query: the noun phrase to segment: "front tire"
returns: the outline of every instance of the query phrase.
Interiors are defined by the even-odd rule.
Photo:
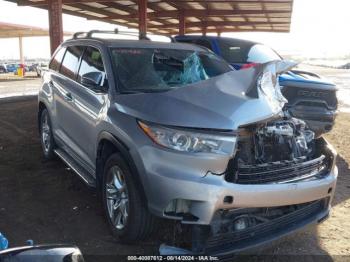
[[[113,235],[117,236],[121,241],[127,243],[145,239],[153,232],[155,224],[155,218],[149,212],[146,206],[142,200],[141,195],[137,187],[136,182],[128,166],[121,156],[117,153],[113,153],[107,160],[104,166],[104,169],[102,185],[102,196],[103,204],[108,223],[112,231]]]
[[[40,116],[40,132],[41,144],[44,156],[46,159],[51,160],[55,158],[55,152],[54,154],[55,144],[53,136],[51,122],[48,111],[47,109],[43,109]]]

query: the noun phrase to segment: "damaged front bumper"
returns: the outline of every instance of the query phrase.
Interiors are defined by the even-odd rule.
[[[330,197],[297,205],[293,205],[270,208],[255,208],[239,209],[227,214],[221,214],[221,219],[220,223],[215,223],[210,226],[193,226],[191,249],[185,249],[169,246],[164,244],[160,246],[159,250],[161,255],[173,255],[204,254],[218,256],[225,256],[239,253],[251,248],[259,247],[272,242],[302,229],[307,226],[316,225],[328,218],[330,210]],[[245,220],[247,224],[252,223],[248,221],[257,214],[259,214],[260,223],[255,224],[242,229],[242,221]],[[282,212],[284,215],[277,215]]]
[[[209,173],[205,174],[203,169],[197,170],[192,170],[193,176],[181,174],[181,170],[187,166],[170,166],[168,170],[164,170],[164,166],[161,168],[156,168],[152,165],[152,172],[148,172],[148,181],[152,181],[148,188],[151,193],[148,197],[150,210],[157,215],[163,217],[181,220],[182,223],[191,224],[209,225],[213,220],[215,213],[219,210],[229,210],[239,208],[272,207],[305,203],[329,197],[331,199],[334,194],[338,172],[335,162],[336,154],[334,150],[323,138],[319,138],[327,152],[326,159],[330,161],[326,171],[323,170],[322,176],[313,175],[312,177],[303,175],[304,179],[297,180],[298,176],[293,180],[275,182],[271,181],[267,183],[257,184],[240,184],[227,181],[224,175],[216,175]],[[175,168],[180,173],[173,175],[174,170],[170,168]],[[202,172],[202,175],[195,174]],[[187,160],[191,162],[195,160]]]
[[[191,252],[200,253],[221,254],[234,252],[281,237],[309,224],[316,223],[326,218],[330,209],[330,203],[333,197],[336,185],[338,170],[335,164],[336,152],[322,137],[318,139],[325,151],[325,158],[328,162],[327,171],[323,170],[321,175],[295,177],[295,180],[249,184],[245,183],[240,184],[228,181],[224,174],[216,175],[208,173],[196,177],[166,175],[167,171],[159,168],[148,174],[148,179],[152,182],[151,191],[158,193],[149,196],[149,207],[156,215],[167,218],[179,220],[184,224],[192,224],[194,228],[200,228],[200,237],[193,236],[193,241],[202,243],[193,247]],[[234,231],[237,212],[245,218],[236,225],[238,229]],[[260,214],[267,214],[273,216],[267,218]],[[181,166],[176,168],[181,173]]]
[[[330,209],[330,197],[300,204],[283,206],[271,208],[249,208],[236,211],[221,217],[222,221],[216,225],[212,225],[212,229],[205,240],[202,245],[197,245],[197,252],[203,252],[212,254],[221,255],[237,252],[275,240],[291,233],[306,226],[313,224],[317,224],[323,221],[328,217]]]
[[[229,209],[253,207],[270,207],[296,204],[308,202],[328,197],[332,197],[335,189],[338,171],[335,166],[324,178],[315,180],[286,183],[247,185],[235,184],[225,181],[221,176],[208,176],[202,179],[201,183],[191,181],[170,179],[166,177],[158,177],[163,187],[162,191],[167,191],[166,196],[162,195],[162,199],[163,207],[160,216],[182,220],[183,223],[209,225],[212,220],[216,211],[222,209]],[[165,212],[167,206],[175,199],[178,203],[175,205],[187,205],[189,215],[184,214],[184,212]]]

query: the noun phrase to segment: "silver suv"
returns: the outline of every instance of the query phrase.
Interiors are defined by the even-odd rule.
[[[43,84],[39,94],[39,110],[38,117],[43,151],[46,158],[51,159],[56,155],[69,165],[89,186],[96,187],[101,194],[106,216],[112,232],[122,240],[128,242],[146,238],[154,230],[157,217],[177,220],[183,224],[191,225],[190,252],[220,254],[236,251],[280,237],[306,225],[319,222],[327,217],[336,185],[337,173],[334,149],[322,138],[316,138],[303,121],[291,117],[281,109],[286,102],[280,91],[276,75],[290,68],[290,64],[283,61],[269,63],[245,70],[235,71],[227,63],[205,48],[188,44],[154,42],[146,40],[116,40],[93,37],[93,31],[84,35],[78,35],[62,44],[55,53],[43,78]]]

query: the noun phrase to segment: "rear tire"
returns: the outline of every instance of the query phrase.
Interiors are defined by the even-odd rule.
[[[155,217],[151,214],[149,212],[144,202],[139,191],[135,180],[128,166],[119,153],[114,153],[105,161],[102,183],[102,199],[105,212],[108,223],[114,236],[116,236],[123,242],[127,243],[145,239],[152,233],[155,227]]]
[[[46,159],[51,160],[55,158],[55,155],[54,150],[56,146],[55,143],[53,136],[51,122],[49,114],[47,108],[43,109],[40,115],[40,136],[41,144],[44,156]]]

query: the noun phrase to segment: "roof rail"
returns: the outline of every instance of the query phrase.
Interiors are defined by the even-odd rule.
[[[146,34],[137,32],[121,31],[120,32],[117,28],[113,30],[93,30],[86,32],[77,32],[73,34],[73,39],[84,38],[93,38],[92,35],[95,34],[115,34],[133,36],[138,36],[139,40],[151,40]],[[172,36],[168,36],[166,37],[170,38],[171,42],[175,42],[174,38],[170,37]]]
[[[87,32],[77,32],[73,34],[73,39],[77,39],[80,35],[87,34]]]

